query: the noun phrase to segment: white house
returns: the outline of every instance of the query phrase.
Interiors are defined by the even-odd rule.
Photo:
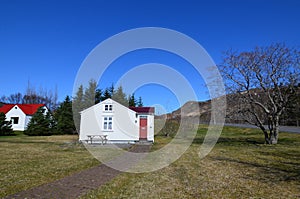
[[[131,142],[130,143],[142,140],[154,142],[154,107],[134,107],[130,108],[126,107],[115,101],[111,99],[107,99],[81,112],[81,117],[79,139],[81,141],[88,141],[90,136],[105,135],[109,143],[127,142]]]
[[[49,112],[45,104],[5,104],[0,107],[0,112],[2,112],[6,115],[6,119],[12,121],[12,129],[18,131],[23,131],[27,129],[27,126],[32,117],[40,107],[44,107],[45,113]]]

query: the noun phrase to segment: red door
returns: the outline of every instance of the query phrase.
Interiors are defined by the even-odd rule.
[[[140,139],[147,139],[147,118],[142,118],[141,116],[140,121]]]

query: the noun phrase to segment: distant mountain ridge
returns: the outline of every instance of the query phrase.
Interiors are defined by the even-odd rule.
[[[204,122],[209,121],[211,109],[211,100],[207,100],[207,101],[200,102],[196,101],[190,101],[186,102],[183,106],[174,111],[173,112],[158,116],[156,116],[157,118],[164,117],[167,119],[176,120],[178,120],[185,117],[198,117]]]
[[[165,118],[171,120],[179,120],[186,117],[197,117],[200,119],[200,123],[209,123],[211,119],[211,99],[206,101],[190,101],[186,102],[183,106],[172,112],[160,116],[156,116],[156,118]],[[294,126],[300,126],[300,90],[298,90],[297,94],[297,101],[298,107],[289,107],[285,114],[283,114],[279,125]],[[231,94],[226,97],[227,104],[226,105],[226,114],[227,116],[233,113],[237,109],[239,108],[239,104],[236,99],[238,98],[237,94]],[[226,117],[226,123],[245,123],[242,118],[230,119],[230,117]],[[291,102],[292,105],[295,102]]]

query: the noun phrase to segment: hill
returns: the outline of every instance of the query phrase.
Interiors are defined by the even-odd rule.
[[[211,100],[207,100],[207,101],[200,102],[196,101],[190,101],[186,102],[183,106],[174,111],[170,113],[158,116],[155,117],[157,118],[165,118],[169,120],[179,120],[183,117],[199,117],[203,123],[209,121],[211,109]]]
[[[161,116],[156,116],[156,118],[165,118],[169,120],[180,120],[183,116],[183,118],[188,117],[200,117],[200,123],[205,124],[210,122],[211,116],[211,100],[206,101],[190,101],[186,102],[183,106],[172,112]],[[286,112],[282,116],[280,123],[280,125],[293,126],[300,126],[300,89],[296,93],[296,97],[288,106]],[[242,105],[238,103],[238,94],[232,94],[226,96],[227,105],[226,106],[226,123],[245,123],[241,118],[233,119],[228,116],[232,115],[234,111],[238,109]],[[260,92],[257,89],[256,92]]]

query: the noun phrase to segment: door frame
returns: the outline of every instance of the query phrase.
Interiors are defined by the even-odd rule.
[[[143,115],[139,117],[139,139],[142,140],[147,140],[148,136],[148,117]],[[141,120],[142,120],[146,121],[146,125],[142,127],[141,124]],[[144,131],[144,132],[141,131],[145,130]],[[146,129],[141,129],[144,128]]]

